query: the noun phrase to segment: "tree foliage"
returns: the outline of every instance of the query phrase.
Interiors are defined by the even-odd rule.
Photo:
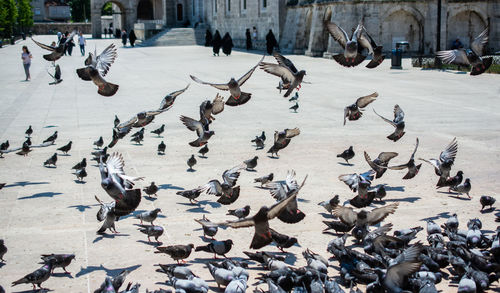
[[[30,0],[18,0],[18,23],[23,31],[27,28],[31,27],[33,24],[33,14],[32,7],[30,3]]]
[[[112,15],[113,12],[112,7],[112,2],[108,2],[105,4],[104,5],[102,9],[102,15]]]
[[[3,37],[8,38],[12,35],[15,27],[16,27],[18,12],[15,0],[0,0],[0,22],[1,32]]]
[[[83,22],[86,20],[90,20],[90,0],[71,0],[67,3],[70,5],[71,13],[71,17],[73,22]]]

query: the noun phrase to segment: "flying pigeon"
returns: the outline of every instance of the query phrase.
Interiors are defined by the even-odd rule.
[[[212,123],[210,122],[216,119],[213,115],[216,115],[220,113],[224,110],[224,98],[220,95],[217,93],[215,98],[211,102],[210,100],[206,100],[201,103],[199,108],[200,112],[200,121],[208,121],[208,123]]]
[[[170,93],[161,100],[160,106],[158,110],[166,110],[170,109],[173,105],[177,97],[183,93],[189,88],[190,84],[188,84],[184,89],[178,90]]]
[[[79,77],[83,80],[88,81],[92,80],[94,84],[98,87],[98,94],[109,97],[114,95],[117,91],[119,87],[118,85],[106,81],[104,78],[108,72],[111,66],[114,62],[117,56],[117,51],[115,45],[111,44],[103,50],[99,56],[95,50],[93,54],[89,52],[89,55],[85,62],[86,67],[77,69],[76,71]]]
[[[372,93],[372,94],[358,98],[355,103],[348,106],[344,108],[344,120],[343,124],[344,126],[346,122],[346,118],[348,118],[348,120],[353,121],[357,120],[361,118],[363,114],[362,112],[364,108],[374,101],[375,101],[378,96],[377,92]]]
[[[366,66],[366,68],[370,68],[371,69],[375,68],[381,64],[384,60],[386,56],[382,53],[382,46],[378,46],[372,37],[370,36],[365,27],[363,27],[363,33],[361,34],[360,43],[363,47],[367,49],[370,55],[371,54],[372,55],[372,59]]]
[[[453,166],[458,150],[458,143],[455,137],[448,145],[445,150],[441,152],[438,159],[434,159],[432,158],[428,160],[420,158],[419,159],[424,161],[432,165],[435,169],[436,175],[440,176],[437,186],[443,184],[450,176],[451,167]]]
[[[395,152],[381,152],[376,159],[372,161],[369,155],[368,155],[365,150],[364,154],[365,158],[366,161],[369,165],[376,173],[375,179],[376,178],[380,178],[385,173],[387,169],[381,167],[387,167],[390,160],[395,157],[399,154]]]
[[[276,76],[280,77],[284,83],[288,86],[288,89],[284,95],[284,97],[288,97],[296,88],[300,89],[303,78],[306,74],[305,70],[298,71],[291,61],[278,53],[274,51],[273,55],[279,64],[268,63],[264,62],[260,62],[260,68],[266,72]]]
[[[229,82],[225,84],[217,84],[205,82],[194,76],[190,75],[191,79],[198,83],[212,86],[220,90],[230,91],[230,96],[227,100],[225,104],[229,106],[235,106],[242,105],[249,101],[251,97],[251,93],[242,92],[240,88],[251,76],[257,67],[264,58],[264,55],[261,60],[252,68],[238,80],[231,78]]]
[[[48,73],[53,79],[54,81],[49,83],[49,85],[54,85],[58,84],[63,81],[61,78],[61,73],[60,66],[58,65],[56,65],[54,70],[54,74],[51,74],[49,71]]]
[[[393,133],[386,137],[389,139],[395,142],[399,140],[405,133],[404,129],[405,127],[404,117],[405,115],[403,111],[397,103],[394,107],[394,118],[392,121],[380,115],[373,109],[374,113],[386,122],[393,126],[395,129]]]
[[[52,52],[50,54],[42,55],[45,60],[54,62],[61,58],[64,54],[65,52],[65,48],[67,45],[73,38],[77,33],[77,31],[72,31],[72,32],[68,38],[67,36],[66,42],[62,43],[61,43],[56,47],[49,46],[36,41],[32,38],[31,39],[33,42],[43,49],[47,50]]]
[[[488,27],[478,35],[471,44],[471,49],[466,49],[462,48],[458,49],[443,51],[438,51],[436,54],[444,63],[449,64],[455,64],[472,67],[470,75],[478,75],[484,73],[491,65],[494,57],[488,57],[484,58],[482,57],[484,49],[488,41],[488,35],[489,29]]]
[[[186,116],[180,116],[180,119],[183,123],[189,130],[197,132],[196,133],[198,138],[195,140],[191,142],[188,144],[194,147],[199,147],[204,145],[207,144],[210,137],[214,135],[214,131],[210,131],[208,126],[209,124],[207,123],[205,124],[201,122]]]
[[[293,129],[286,129],[280,132],[276,131],[275,130],[274,138],[274,142],[273,146],[269,149],[267,153],[271,153],[272,157],[276,154],[277,157],[279,150],[283,149],[288,146],[292,138],[300,134],[300,132],[299,128],[295,128]]]
[[[411,156],[409,161],[406,164],[394,166],[390,166],[384,167],[380,166],[380,167],[395,170],[399,170],[408,169],[408,170],[407,174],[402,178],[405,179],[411,179],[417,175],[419,171],[422,164],[416,165],[414,160],[416,151],[417,151],[419,143],[419,139],[417,137],[416,139],[416,143],[415,148]]]
[[[327,21],[326,20],[325,25],[329,33],[339,44],[344,50],[344,54],[337,54],[333,56],[334,60],[341,65],[347,67],[353,67],[359,65],[367,57],[361,54],[362,47],[359,43],[363,33],[364,33],[364,29],[363,25],[359,24],[354,32],[353,32],[351,37],[340,27],[337,24]]]
[[[210,181],[199,189],[203,192],[205,192],[208,194],[214,195],[219,197],[222,196],[229,198],[231,198],[235,192],[239,193],[239,189],[240,188],[236,189],[236,183],[239,177],[241,171],[245,166],[242,164],[225,171],[222,175],[223,181],[222,183],[216,179]]]

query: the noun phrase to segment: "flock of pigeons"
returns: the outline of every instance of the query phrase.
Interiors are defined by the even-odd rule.
[[[266,292],[261,284],[266,284],[269,292],[344,292],[339,283],[353,292],[361,292],[357,285],[363,284],[366,292],[437,292],[435,285],[444,279],[458,283],[458,292],[480,292],[488,289],[491,283],[498,281],[500,270],[500,230],[489,234],[481,230],[483,225],[479,219],[469,219],[465,229],[460,229],[456,213],[440,225],[431,220],[426,221],[427,244],[415,239],[424,228],[419,226],[390,232],[394,226],[390,223],[381,223],[398,209],[398,203],[386,204],[382,200],[386,195],[385,184],[373,185],[373,180],[382,178],[387,170],[406,170],[403,180],[410,180],[419,174],[423,162],[430,164],[438,177],[436,188],[448,187],[450,192],[469,195],[472,182],[459,170],[454,177],[451,172],[458,152],[458,141],[454,138],[435,159],[416,158],[419,142],[418,137],[408,162],[398,165],[389,164],[399,153],[382,151],[373,161],[368,153],[363,152],[369,170],[363,173],[342,174],[338,177],[354,194],[348,205],[340,205],[339,195],[318,204],[330,213],[324,215],[325,233],[334,236],[326,247],[331,256],[330,260],[306,248],[302,254],[308,264],[302,267],[295,267],[285,262],[286,249],[298,244],[300,239],[283,234],[270,227],[273,218],[290,225],[300,222],[307,216],[298,207],[298,198],[301,188],[307,183],[307,174],[299,184],[295,171],[291,170],[284,181],[276,181],[273,173],[256,178],[253,182],[268,190],[277,203],[269,207],[263,206],[252,216],[250,206],[228,210],[227,215],[238,219],[212,223],[206,216],[195,221],[200,224],[205,238],[211,241],[206,245],[183,244],[163,246],[159,240],[165,229],[153,223],[161,212],[160,208],[139,213],[135,212],[142,199],[141,189],[134,185],[144,177],[128,176],[124,170],[125,163],[121,153],[107,153],[134,128],[140,129],[132,135],[132,141],[139,144],[143,141],[145,129],[158,115],[169,110],[178,96],[188,90],[189,84],[183,89],[170,93],[162,100],[158,109],[139,112],[127,121],[122,123],[115,115],[112,138],[106,147],[102,136],[94,142],[93,158],[98,164],[101,177],[101,187],[113,199],[109,203],[95,197],[100,206],[96,217],[102,224],[97,233],[117,232],[115,225],[120,218],[133,213],[140,222],[139,231],[145,234],[150,243],[152,237],[158,244],[155,252],[169,255],[177,264],[158,264],[158,272],[168,274],[167,284],[175,288],[175,292],[200,293],[209,291],[209,285],[182,263],[193,254],[205,252],[225,259],[207,262],[206,266],[217,285],[229,293],[245,292],[249,285],[249,270],[254,263],[263,270],[256,279],[254,292]],[[297,69],[291,61],[278,53],[273,53],[277,63],[263,62],[264,57],[239,79],[232,78],[226,83],[209,83],[191,75],[195,82],[229,92],[227,100],[218,93],[214,99],[203,101],[199,108],[199,119],[181,116],[180,121],[196,135],[189,145],[196,148],[204,159],[209,151],[208,142],[215,133],[210,127],[226,105],[232,107],[244,105],[253,95],[240,89],[257,68],[281,78],[278,88],[287,98],[300,87],[306,72]],[[196,199],[202,194],[213,195],[221,205],[230,205],[236,202],[241,194],[237,182],[242,171],[255,169],[259,160],[257,155],[222,173],[222,181],[214,179],[193,189],[178,191],[177,194],[189,200],[191,204],[199,204]],[[329,32],[346,50],[333,58],[343,66],[357,66],[367,57],[360,54],[365,47],[374,57],[367,67],[374,68],[384,60],[381,50],[360,24],[349,39],[346,32],[334,23],[326,23]],[[118,86],[107,82],[103,79],[117,55],[115,45],[110,45],[99,55],[90,53],[84,67],[76,70],[82,80],[92,80],[98,87],[98,94],[110,96],[117,92]],[[215,240],[219,227],[232,229],[255,227],[249,248],[259,250],[273,243],[282,253],[263,251],[245,251],[246,260],[225,257],[234,244],[232,239]],[[33,284],[33,291],[51,276],[56,267],[65,270],[75,258],[74,254],[42,254],[43,266],[11,284]],[[58,136],[57,131],[37,146],[30,143],[33,130],[31,125],[26,131],[26,140],[20,148],[11,148],[8,140],[0,145],[0,156],[12,152],[26,157],[34,148],[53,146]],[[130,271],[125,270],[117,276],[106,278],[96,293],[127,292],[139,292],[140,284],[128,283],[125,289],[121,289]],[[490,61],[481,58],[479,53],[487,38],[486,29],[473,43],[471,52],[464,50],[474,74],[487,68]],[[344,109],[344,123],[361,119],[365,108],[379,97],[377,92],[359,98]],[[385,118],[373,109],[374,113],[395,129],[386,139],[396,142],[405,134],[404,112],[399,105],[394,105],[394,119]],[[300,134],[298,127],[275,132],[273,142],[267,152],[273,157],[290,144],[292,138]],[[73,167],[78,180],[83,181],[86,176],[87,162],[85,158]],[[54,62],[62,56],[61,46],[50,49],[53,53],[43,56],[46,60]],[[348,163],[356,155],[352,146],[336,156]],[[252,140],[257,150],[265,148],[266,136],[264,131]],[[142,190],[149,197],[155,196],[159,188],[153,182]],[[495,204],[495,198],[482,195],[480,202],[483,208]],[[57,167],[57,152],[42,164],[48,167]],[[463,51],[455,50],[437,54],[453,61],[450,53],[460,57]],[[0,259],[3,263],[7,249],[4,240],[0,240]],[[57,149],[65,155],[71,150],[72,141]],[[197,163],[193,154],[186,162],[190,171]],[[162,126],[150,132],[160,137],[166,127]],[[163,141],[158,146],[158,155],[164,154],[166,146]],[[376,200],[384,206],[367,209]],[[336,269],[337,274],[329,274],[328,268]],[[159,289],[151,292],[171,292],[171,290]],[[297,101],[298,93],[289,100]],[[49,47],[37,42],[44,50]]]

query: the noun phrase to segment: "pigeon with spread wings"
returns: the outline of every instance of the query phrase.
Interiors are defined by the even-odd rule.
[[[136,209],[140,202],[141,198],[141,193],[140,189],[134,189],[134,185],[133,181],[141,180],[143,177],[134,177],[126,175],[123,168],[125,164],[122,155],[118,153],[113,153],[107,159],[106,163],[100,162],[99,166],[101,177],[101,186],[108,194],[111,197],[116,201],[115,210],[115,214],[118,216],[126,215]]]
[[[51,74],[51,73],[47,71],[49,75],[53,78],[54,81],[49,83],[49,85],[54,85],[58,84],[63,81],[61,78],[61,73],[60,66],[58,65],[56,65],[54,69],[54,74]]]
[[[50,54],[42,55],[45,60],[54,62],[61,58],[64,54],[66,45],[70,42],[77,33],[77,31],[73,31],[64,43],[59,43],[58,47],[53,47],[36,41],[32,38],[31,38],[33,42],[43,49],[47,50],[52,52]]]
[[[363,26],[363,32],[361,35],[360,40],[359,40],[361,45],[368,50],[369,54],[373,55],[372,56],[372,60],[365,66],[368,68],[372,69],[377,67],[378,66],[382,63],[386,56],[382,54],[382,46],[377,46],[377,45],[373,38],[368,34],[367,30]]]
[[[259,249],[273,242],[269,225],[269,221],[278,216],[287,206],[290,202],[296,200],[296,198],[298,193],[305,183],[307,175],[300,186],[285,199],[276,203],[270,207],[262,206],[258,212],[254,216],[245,218],[235,221],[230,221],[219,223],[213,223],[206,221],[202,223],[207,226],[219,226],[235,228],[241,228],[254,226],[255,231],[250,246],[251,249]]]
[[[225,170],[222,175],[223,183],[216,179],[211,180],[206,184],[199,188],[200,191],[216,196],[221,197],[219,203],[226,204],[226,200],[230,199],[230,201],[235,198],[239,197],[240,187],[235,185],[240,175],[241,170],[245,169],[245,164],[241,164],[234,167],[228,170]]]
[[[203,101],[200,105],[200,117],[201,121],[208,121],[210,122],[214,120],[216,118],[211,115],[216,115],[220,113],[224,110],[224,98],[218,94],[217,94],[213,101],[207,100]]]
[[[399,155],[395,152],[381,152],[376,159],[372,161],[369,155],[365,151],[364,153],[365,159],[369,165],[376,173],[375,179],[376,178],[380,178],[385,173],[387,169],[381,167],[387,167],[388,164],[391,159]]]
[[[296,178],[296,174],[294,170],[288,172],[286,179],[284,183],[278,182],[273,182],[266,185],[266,187],[270,189],[270,193],[278,202],[283,200],[287,198],[291,193],[296,192],[299,188]],[[306,216],[298,207],[297,199],[296,199],[289,202],[285,209],[277,216],[283,222],[291,224],[300,222]]]
[[[416,139],[416,143],[415,148],[411,156],[409,161],[406,164],[394,166],[386,166],[388,167],[379,166],[382,168],[387,168],[393,170],[401,170],[408,169],[408,170],[407,174],[402,178],[405,179],[411,179],[417,175],[420,169],[422,164],[416,165],[415,162],[415,154],[418,148],[419,143],[419,139],[417,137]]]
[[[467,49],[461,48],[452,50],[440,51],[436,52],[436,56],[440,58],[444,63],[449,64],[454,64],[466,66],[472,66],[470,75],[478,75],[484,73],[491,65],[493,61],[493,57],[482,58],[483,52],[485,47],[488,42],[488,33],[489,29],[488,27],[477,36],[471,44],[471,48]]]
[[[344,54],[337,54],[333,56],[334,60],[341,65],[347,67],[353,67],[359,65],[367,57],[361,54],[362,47],[359,43],[364,30],[363,26],[360,23],[350,38],[346,31],[336,24],[331,22],[326,21],[325,25],[329,33],[339,44],[344,50]]]
[[[453,166],[457,154],[458,148],[458,143],[455,137],[453,139],[446,148],[446,149],[441,152],[438,159],[432,158],[428,160],[420,158],[418,159],[428,163],[432,165],[435,169],[436,175],[440,176],[437,186],[442,185],[450,176],[451,167]]]
[[[350,226],[363,227],[376,225],[381,222],[389,215],[394,213],[398,207],[398,203],[395,203],[388,205],[368,211],[362,210],[358,212],[354,211],[352,207],[338,206],[333,209],[333,214],[338,217],[345,224]]]
[[[294,89],[300,89],[303,78],[306,74],[305,70],[298,71],[290,60],[275,52],[273,55],[279,64],[268,63],[264,62],[260,62],[260,68],[266,72],[279,77],[284,81],[284,86],[288,85],[288,89],[284,95],[284,97],[288,97],[292,93]]]
[[[269,149],[267,153],[271,153],[273,158],[275,154],[278,155],[278,151],[287,147],[290,142],[292,138],[300,134],[300,132],[299,128],[295,128],[293,129],[286,129],[280,132],[276,131],[275,130],[274,138],[274,142],[273,146]]]
[[[368,190],[370,187],[375,173],[372,169],[366,172],[361,174],[354,173],[352,174],[344,174],[339,176],[338,179],[348,185],[353,192],[357,192],[359,197],[366,198],[368,194]]]
[[[185,88],[170,93],[162,99],[160,106],[158,110],[166,110],[170,109],[173,105],[177,97],[183,93],[189,88],[190,84],[188,84]]]
[[[155,116],[160,114],[166,111],[167,110],[153,110],[151,111],[143,111],[138,113],[132,117],[127,121],[119,124],[115,127],[119,130],[123,128],[134,127],[132,128],[137,128],[144,127],[152,122],[155,118]]]
[[[83,80],[88,81],[92,80],[94,84],[98,86],[98,94],[105,96],[113,96],[118,90],[119,86],[115,84],[107,82],[103,77],[106,75],[117,56],[117,51],[115,46],[116,45],[112,44],[105,48],[99,56],[96,51],[89,54],[84,63],[87,66],[76,70],[79,77]]]
[[[231,78],[229,82],[224,84],[219,84],[211,83],[203,81],[196,77],[190,74],[191,79],[198,83],[212,86],[220,90],[225,90],[225,91],[229,90],[231,96],[226,100],[226,105],[231,106],[235,106],[242,105],[249,101],[251,97],[251,93],[242,92],[240,87],[249,79],[259,64],[264,59],[264,55],[261,60],[257,64],[241,77],[237,81],[235,78]]]
[[[192,131],[195,131],[197,135],[197,139],[191,142],[188,144],[194,147],[199,147],[204,145],[207,144],[210,137],[214,135],[214,131],[209,130],[209,124],[207,120],[205,119],[205,123],[202,122],[194,119],[186,116],[180,116],[180,119],[187,128]]]
[[[404,119],[405,114],[399,105],[396,104],[394,107],[394,118],[392,121],[380,115],[373,109],[374,113],[378,116],[383,120],[391,125],[395,128],[394,132],[388,136],[387,137],[388,139],[393,141],[395,142],[399,140],[405,133],[404,128],[405,128],[405,124]]]
[[[348,118],[348,120],[353,121],[357,120],[361,118],[363,113],[361,112],[363,108],[364,108],[374,101],[375,101],[378,96],[377,92],[372,93],[372,94],[358,98],[355,103],[352,104],[344,108],[344,121],[343,125],[347,124],[346,123],[346,118]]]

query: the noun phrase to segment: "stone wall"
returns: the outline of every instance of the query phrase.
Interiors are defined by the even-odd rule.
[[[77,30],[81,31],[85,34],[90,34],[92,31],[91,23],[34,23],[34,24],[31,30],[34,34],[54,34],[58,32],[58,31],[63,32]]]

